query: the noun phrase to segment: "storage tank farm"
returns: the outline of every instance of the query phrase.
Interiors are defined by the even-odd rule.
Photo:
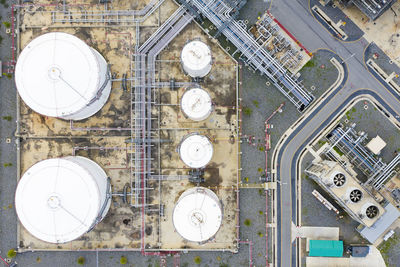
[[[16,86],[20,96],[25,103],[34,111],[45,116],[54,117],[69,120],[79,120],[87,118],[93,115],[101,109],[108,99],[111,89],[111,76],[105,59],[97,51],[75,36],[66,33],[58,32],[53,32],[44,34],[34,39],[24,48],[19,57],[16,65],[15,76]]]
[[[186,73],[193,78],[201,78],[205,76],[210,72],[212,65],[212,59],[211,50],[209,46],[203,42],[198,40],[194,40],[187,43],[183,48],[181,52],[181,61],[182,67],[185,73]]]
[[[15,196],[15,202],[17,215],[21,223],[27,231],[35,237],[43,241],[51,243],[63,243],[73,241],[88,232],[106,216],[111,204],[111,187],[109,179],[103,169],[96,163],[88,158],[77,156],[68,156],[70,157],[49,159],[38,162],[27,170],[18,183]]]
[[[176,230],[183,238],[189,241],[201,243],[209,240],[217,233],[222,223],[222,206],[216,194],[209,189],[202,187],[195,187],[190,189],[189,189],[182,193],[177,202],[173,211],[173,223]]]

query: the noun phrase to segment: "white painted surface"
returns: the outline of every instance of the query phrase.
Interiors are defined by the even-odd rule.
[[[192,120],[196,121],[200,121],[204,120],[211,114],[212,110],[212,103],[210,95],[204,90],[200,88],[193,88],[186,91],[183,95],[181,99],[181,108],[183,112],[186,116]]]
[[[54,32],[41,35],[33,40],[24,48],[19,57],[16,65],[15,78],[17,89],[21,97],[28,106],[36,112],[45,116],[58,117],[64,119],[80,120],[88,117],[94,114],[101,109],[106,102],[110,93],[111,87],[111,82],[107,77],[109,73],[105,59],[96,51],[88,46],[80,39],[72,35],[59,32]]]
[[[96,163],[86,158],[80,157],[67,157],[44,160],[34,165],[26,171],[20,180],[17,187],[15,197],[16,212],[20,221],[27,231],[37,238],[44,241],[52,243],[65,243],[76,239],[90,230],[97,222],[97,218],[103,219],[111,204],[111,200],[106,198],[107,188],[107,175]],[[100,213],[104,203],[106,208]]]
[[[214,236],[220,228],[222,221],[222,208],[219,200],[215,193],[208,189],[201,187],[196,187],[185,191],[178,200],[173,212],[173,223],[176,230],[184,239],[194,242],[203,242],[208,240]]]
[[[212,61],[211,51],[209,47],[201,41],[195,40],[186,44],[183,48],[181,54],[181,60],[182,66],[185,72],[192,77],[203,77],[207,75],[211,69]]]
[[[179,147],[179,154],[182,161],[187,165],[192,168],[203,168],[209,163],[212,158],[213,154],[213,147],[211,143],[207,137],[202,135],[197,134],[193,134],[184,138]]]

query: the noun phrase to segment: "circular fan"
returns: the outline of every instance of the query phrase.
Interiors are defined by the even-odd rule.
[[[366,213],[367,217],[371,219],[377,216],[379,211],[377,207],[372,205],[370,206],[366,209]]]
[[[339,187],[343,186],[346,181],[346,177],[341,173],[339,173],[335,175],[333,179],[334,184],[338,187]]]
[[[362,197],[362,192],[358,189],[353,189],[355,190],[351,191],[350,196],[350,200],[354,203],[356,203],[360,201]]]

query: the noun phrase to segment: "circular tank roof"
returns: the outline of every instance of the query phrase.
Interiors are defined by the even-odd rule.
[[[32,41],[24,48],[19,57],[16,65],[15,76],[16,86],[21,97],[27,105],[35,111],[45,116],[58,117],[67,116],[75,113],[86,107],[91,100],[96,96],[100,86],[100,67],[94,52],[88,45],[78,38],[69,34],[58,32],[54,32],[41,35]]]
[[[222,222],[222,210],[217,196],[210,190],[205,188],[197,187],[188,190],[182,194],[173,211],[173,223],[177,232],[185,239],[194,242],[200,242],[207,241],[216,234],[220,227]]]
[[[186,91],[183,95],[181,99],[181,107],[183,112],[191,119],[196,121],[200,121],[205,119],[211,114],[212,110],[212,103],[210,95],[204,90],[200,88],[194,88]]]
[[[213,154],[213,147],[211,143],[207,137],[202,135],[197,134],[193,134],[185,138],[181,143],[179,149],[179,153],[182,160],[185,164],[192,168],[201,168],[207,165],[212,158]]]
[[[25,172],[18,184],[15,197],[16,212],[21,223],[32,235],[41,240],[52,243],[62,243],[74,240],[89,230],[95,221],[98,215],[100,207],[100,195],[98,187],[95,181],[88,171],[78,164],[66,159],[59,158],[42,161],[34,165]]]
[[[183,48],[181,54],[181,58],[182,62],[185,66],[191,70],[196,71],[202,70],[206,68],[208,69],[208,65],[211,65],[212,60],[210,48],[203,42],[197,40],[187,43]]]

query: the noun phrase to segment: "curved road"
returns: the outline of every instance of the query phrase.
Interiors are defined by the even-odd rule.
[[[356,97],[362,95],[369,95],[376,99],[393,117],[400,113],[400,96],[390,88],[385,87],[373,76],[369,73],[364,64],[363,54],[368,42],[363,39],[353,43],[343,43],[331,36],[311,15],[308,6],[308,0],[281,0],[272,3],[271,12],[288,30],[292,32],[301,43],[310,50],[315,50],[321,48],[327,48],[336,52],[342,58],[346,60],[345,64],[347,68],[347,83],[332,91],[326,99],[314,110],[308,114],[292,133],[287,138],[274,154],[277,154],[276,177],[281,183],[277,183],[277,242],[276,247],[277,253],[276,266],[288,267],[298,265],[297,245],[291,242],[291,232],[292,222],[298,226],[297,171],[296,167],[300,156],[306,145],[335,119],[340,110],[352,101]]]

